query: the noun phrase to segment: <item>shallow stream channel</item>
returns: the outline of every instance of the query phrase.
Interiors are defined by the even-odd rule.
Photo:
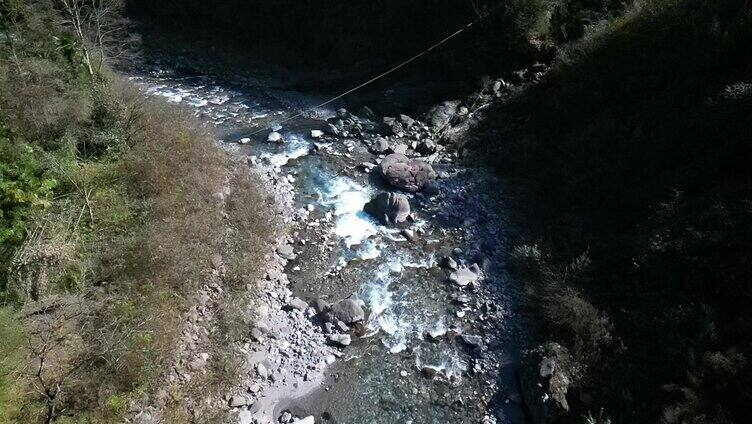
[[[399,192],[380,177],[377,165],[388,152],[374,153],[373,139],[359,134],[319,135],[327,119],[346,116],[340,109],[344,104],[310,109],[324,101],[326,96],[285,90],[249,77],[226,79],[152,66],[129,77],[145,93],[181,105],[210,128],[227,151],[247,160],[250,167],[263,167],[294,186],[295,209],[288,218],[294,251],[285,268],[293,295],[308,301],[319,298],[332,303],[356,294],[364,303],[366,319],[349,329],[353,342],[339,349],[339,358],[327,366],[321,384],[303,393],[291,392],[276,402],[274,415],[313,416],[316,423],[525,423],[515,372],[525,336],[522,314],[514,309],[518,295],[506,271],[505,259],[509,254],[503,188],[493,174],[467,158],[460,160],[454,155],[422,155],[408,145],[407,156],[431,162],[439,178],[426,191],[407,193],[412,213],[407,221],[398,225],[385,225],[363,211],[364,204],[383,191]],[[463,286],[450,281],[449,275],[457,269],[473,269],[477,278]],[[273,131],[282,135],[283,143],[269,142],[266,137]],[[428,133],[427,124],[417,121],[414,133]],[[399,134],[382,137],[392,145],[401,143]],[[287,118],[305,111],[300,117],[279,124]]]

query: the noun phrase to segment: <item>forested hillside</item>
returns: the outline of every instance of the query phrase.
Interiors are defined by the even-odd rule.
[[[112,9],[93,9],[79,3],[42,0],[2,0],[0,10],[0,423],[75,422],[120,422],[132,401],[153,392],[172,360],[181,317],[195,291],[205,280],[212,254],[229,249],[222,237],[226,218],[233,226],[249,222],[249,232],[232,243],[253,256],[271,231],[269,220],[258,213],[264,201],[248,173],[235,167],[203,131],[175,110],[144,99],[136,90],[111,72],[109,66],[134,41],[126,31],[114,38],[97,37],[96,27],[76,24],[94,21],[93,13],[100,13],[102,31],[128,30],[118,2],[101,2]],[[227,210],[216,198],[216,193],[224,192],[228,181],[236,185]],[[196,382],[196,391],[213,384],[212,377]]]
[[[514,252],[517,277],[528,285],[543,338],[563,344],[575,360],[569,373],[574,381],[568,395],[574,419],[603,407],[614,422],[715,423],[748,423],[752,398],[745,384],[752,374],[752,328],[747,317],[752,307],[752,208],[752,171],[749,166],[752,155],[752,10],[744,1],[638,1],[621,15],[588,29],[582,39],[562,47],[544,81],[522,92],[486,116],[480,145],[518,193],[515,214],[525,241]]]

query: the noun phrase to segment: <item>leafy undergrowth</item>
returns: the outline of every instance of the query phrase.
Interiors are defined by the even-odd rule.
[[[547,79],[491,113],[482,135],[499,171],[527,191],[518,194],[517,219],[524,234],[514,256],[518,278],[527,281],[543,335],[566,346],[588,371],[570,392],[573,422],[603,407],[614,422],[716,423],[747,423],[752,399],[746,383],[752,375],[752,328],[747,317],[752,309],[752,233],[752,177],[750,173],[752,120],[752,51],[752,10],[740,1],[666,0],[637,2],[624,13],[590,28],[583,38],[561,49]]]
[[[206,132],[179,112],[156,102],[144,101],[141,94],[106,70],[90,76],[75,45],[61,43],[71,37],[51,1],[0,2],[3,31],[0,41],[0,301],[4,305],[0,310],[0,423],[69,422],[116,422],[123,419],[133,401],[151,393],[162,383],[173,359],[184,313],[196,291],[209,279],[212,255],[223,255],[233,287],[243,287],[261,272],[266,245],[276,230],[262,186],[245,168],[231,161]],[[230,377],[225,367],[209,378],[197,378],[190,390],[205,393]],[[183,393],[173,393],[175,410],[186,410]],[[226,237],[227,227],[238,229],[230,240]]]

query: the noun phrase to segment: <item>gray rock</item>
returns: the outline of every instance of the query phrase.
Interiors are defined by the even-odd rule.
[[[357,110],[357,116],[362,119],[366,119],[374,122],[378,119],[376,114],[368,107],[364,106]]]
[[[402,154],[389,154],[380,164],[380,171],[385,180],[391,185],[400,189],[411,192],[416,192],[421,190],[430,182],[435,180],[437,176],[431,165],[423,161],[413,160],[408,158]]]
[[[320,314],[325,312],[329,310],[330,306],[330,304],[324,300],[320,298],[316,297],[316,298],[312,299],[310,303],[310,304],[314,309],[317,314]]]
[[[269,142],[278,143],[280,144],[285,142],[285,141],[283,137],[280,133],[275,131],[276,132],[272,132],[268,135],[267,140]]]
[[[261,363],[258,363],[256,369],[257,373],[260,378],[265,379],[268,377],[268,371],[266,367]]]
[[[384,117],[382,120],[383,123],[384,133],[388,135],[398,135],[404,132],[404,129],[401,123],[397,119],[390,117]]]
[[[432,127],[441,128],[449,124],[452,119],[457,115],[459,107],[461,103],[460,101],[446,101],[436,105],[429,110],[426,115],[426,120]]]
[[[442,328],[433,328],[426,333],[426,335],[429,339],[434,341],[438,340],[445,335],[446,335],[446,329]]]
[[[478,348],[482,346],[483,340],[481,336],[464,334],[461,334],[459,337],[462,342],[467,345],[474,348]]]
[[[251,331],[250,333],[251,337],[254,341],[257,341],[261,340],[264,334],[264,333],[259,330],[259,329],[254,327]]]
[[[405,129],[410,129],[414,126],[416,121],[412,118],[406,115],[402,114],[399,115],[399,120]]]
[[[400,143],[395,145],[391,147],[391,152],[404,155],[407,151],[408,150],[408,146]]]
[[[370,151],[376,154],[381,154],[386,152],[390,149],[389,142],[384,138],[380,137],[370,146]]]
[[[351,336],[348,334],[332,334],[327,337],[328,341],[334,345],[343,347],[351,345]]]
[[[320,130],[312,130],[311,133],[311,137],[315,139],[317,139],[321,138],[324,134],[324,132]]]
[[[441,143],[448,145],[462,145],[473,126],[478,124],[477,119],[467,119],[457,124],[447,128],[442,134]]]
[[[230,398],[229,402],[229,406],[232,408],[236,408],[245,406],[249,404],[249,399],[242,395],[234,395]]]
[[[284,245],[277,248],[276,251],[282,258],[290,260],[295,258],[296,256],[294,252],[293,247],[289,245]]]
[[[469,269],[464,267],[452,272],[449,276],[449,280],[453,283],[459,286],[463,287],[478,280],[478,275],[474,273]]]
[[[337,320],[336,321],[336,327],[339,331],[344,332],[345,332],[349,331],[349,327],[343,321]]]
[[[295,310],[304,311],[308,308],[308,304],[304,301],[303,300],[296,297],[293,297],[287,305],[290,308]]]
[[[362,306],[362,302],[356,297],[350,297],[352,298],[344,299],[332,305],[330,309],[330,312],[333,318],[347,324],[352,324],[365,320],[365,313]]]
[[[435,367],[429,366],[424,366],[421,370],[422,375],[426,378],[431,379],[432,379],[437,375],[438,371],[439,370]]]
[[[442,260],[440,264],[441,267],[452,270],[456,270],[458,269],[458,265],[456,261],[450,256],[445,256]]]
[[[435,153],[437,150],[437,144],[433,140],[427,139],[425,140],[421,140],[418,144],[416,148],[417,152],[423,155],[429,155]]]
[[[410,204],[408,198],[404,195],[399,193],[383,192],[364,205],[364,211],[378,219],[382,224],[386,225],[394,223],[400,223],[405,221],[410,213]]]
[[[346,119],[350,117],[350,113],[345,109],[343,108],[339,108],[336,112],[337,117],[341,119]]]
[[[328,124],[325,124],[322,130],[325,134],[333,136],[339,136],[340,132],[340,131],[336,126],[331,123],[326,123]]]
[[[410,229],[402,229],[401,233],[409,242],[413,242],[413,243],[417,241],[417,238],[414,231]]]

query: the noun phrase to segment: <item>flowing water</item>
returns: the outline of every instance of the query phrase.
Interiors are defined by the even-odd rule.
[[[331,154],[311,154],[314,143],[309,130],[320,128],[322,120],[335,115],[336,106],[311,110],[301,117],[279,125],[283,119],[323,101],[321,97],[272,88],[269,84],[248,77],[232,83],[212,76],[176,73],[155,67],[130,77],[145,93],[181,105],[211,127],[232,154],[254,156],[254,160],[271,166],[281,175],[290,174],[295,181],[297,206],[318,216],[327,216],[328,227],[298,226],[298,238],[308,241],[287,271],[299,297],[320,296],[333,302],[356,292],[365,302],[370,316],[352,345],[345,349],[343,358],[332,365],[326,381],[319,390],[302,398],[291,392],[289,401],[278,406],[303,415],[312,414],[329,422],[408,423],[483,422],[485,415],[496,415],[497,422],[520,422],[520,408],[515,405],[514,366],[520,327],[510,309],[512,290],[501,259],[507,250],[503,218],[471,206],[475,202],[500,202],[485,189],[490,182],[483,173],[456,166],[445,167],[458,177],[445,183],[441,193],[446,203],[460,195],[459,208],[442,207],[425,196],[413,196],[410,201],[419,206],[416,220],[409,226],[422,235],[420,244],[408,242],[397,229],[384,227],[362,211],[364,204],[383,187],[377,178],[354,170],[360,157],[368,156],[357,140],[346,141]],[[485,303],[458,302],[458,290],[446,282],[446,274],[436,266],[440,257],[453,251],[469,262],[484,261],[485,276],[482,288],[468,296],[485,299]],[[487,348],[482,356],[474,348],[444,335],[448,332],[483,334]],[[287,142],[280,145],[265,142],[268,130],[249,137],[252,132],[267,128],[279,131]],[[426,366],[436,370],[441,378],[428,379],[423,376]],[[438,342],[425,336],[430,331],[438,337]]]

